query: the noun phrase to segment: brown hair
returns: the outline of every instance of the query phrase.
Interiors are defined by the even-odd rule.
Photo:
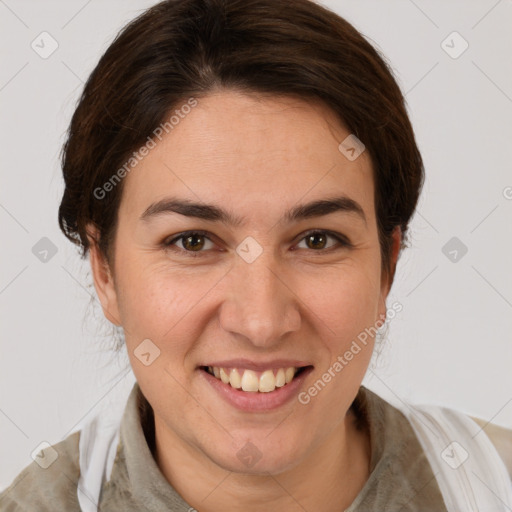
[[[387,64],[374,47],[348,22],[333,12],[309,0],[166,0],[153,6],[128,24],[115,38],[88,79],[72,119],[62,153],[62,161],[65,189],[59,211],[59,226],[66,236],[82,248],[82,258],[86,255],[89,245],[85,226],[91,222],[97,227],[99,234],[98,246],[109,263],[113,263],[113,243],[123,181],[99,199],[96,193],[148,139],[155,129],[167,120],[170,112],[191,97],[198,98],[218,89],[227,88],[249,93],[259,93],[323,101],[338,117],[343,124],[365,144],[374,168],[376,214],[383,272],[393,278],[394,271],[391,267],[392,231],[399,225],[402,232],[401,248],[406,246],[406,233],[424,182],[423,163],[407,113],[404,98]]]

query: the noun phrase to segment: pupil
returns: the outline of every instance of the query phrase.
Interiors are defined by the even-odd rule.
[[[319,233],[315,234],[309,235],[308,240],[310,242],[312,242],[314,247],[312,248],[316,248],[319,246],[315,246],[314,242],[313,241],[317,238],[321,238],[323,242],[322,244],[321,242],[321,246],[322,248],[325,244],[325,238],[323,234],[317,234]]]

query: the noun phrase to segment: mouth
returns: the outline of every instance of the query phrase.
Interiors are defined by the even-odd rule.
[[[217,366],[201,366],[200,369],[227,385],[234,389],[248,393],[272,393],[277,389],[286,387],[305,372],[309,372],[313,368],[312,364],[302,366],[288,366],[258,370],[241,367]]]

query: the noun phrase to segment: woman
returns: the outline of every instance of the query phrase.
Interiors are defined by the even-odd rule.
[[[327,9],[306,0],[285,1],[185,0],[160,2],[130,23],[110,46],[91,75],[73,117],[63,154],[64,193],[59,212],[60,229],[89,256],[95,287],[107,320],[122,328],[136,381],[122,416],[100,417],[40,455],[42,459],[59,454],[45,469],[34,461],[1,496],[2,510],[128,510],[218,511],[282,509],[288,511],[509,510],[512,505],[511,431],[494,426],[485,428],[461,413],[443,408],[404,406],[401,411],[361,385],[373,351],[376,334],[395,307],[385,303],[423,183],[423,165],[398,85],[380,55],[351,25]]]

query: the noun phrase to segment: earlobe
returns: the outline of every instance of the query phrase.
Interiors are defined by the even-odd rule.
[[[95,289],[102,307],[105,317],[112,323],[118,326],[121,326],[118,304],[117,295],[111,270],[97,243],[97,229],[89,225],[87,229],[89,244],[89,256]]]

